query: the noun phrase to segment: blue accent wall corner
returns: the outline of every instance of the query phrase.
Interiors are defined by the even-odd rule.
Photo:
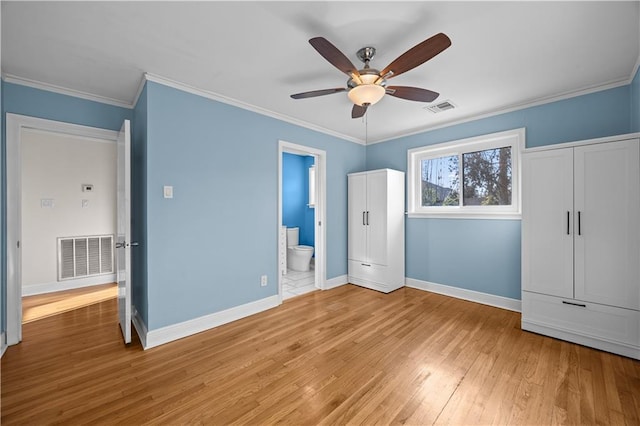
[[[148,299],[147,288],[148,284],[147,269],[147,185],[147,129],[148,125],[147,90],[146,83],[133,110],[131,139],[132,143],[131,162],[132,166],[131,187],[131,224],[132,240],[138,242],[139,246],[132,251],[132,302],[139,316],[147,327],[148,321]]]
[[[153,330],[238,306],[277,294],[277,210],[278,141],[283,140],[324,150],[329,158],[327,166],[327,278],[347,274],[346,174],[364,167],[365,156],[363,146],[153,82],[147,82],[146,191],[148,329]],[[162,185],[173,185],[174,199],[163,199]],[[264,288],[259,285],[260,275],[267,275],[270,284]]]

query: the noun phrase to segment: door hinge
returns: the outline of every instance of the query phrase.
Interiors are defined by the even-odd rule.
[[[318,221],[318,226],[322,226],[322,222],[320,221]]]
[[[17,247],[19,250],[20,246],[20,241],[17,241]]]

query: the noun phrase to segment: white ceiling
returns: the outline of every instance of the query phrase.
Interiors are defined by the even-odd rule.
[[[2,70],[6,78],[36,82],[106,98],[131,106],[145,72],[225,97],[276,116],[353,140],[375,142],[564,96],[630,83],[640,56],[640,2],[338,2],[2,2]],[[293,101],[288,95],[305,91],[346,86],[347,77],[322,58],[307,42],[311,37],[324,36],[346,54],[356,66],[362,65],[354,53],[363,46],[374,46],[378,51],[370,66],[381,69],[403,52],[440,31],[452,39],[452,46],[426,63],[392,80],[391,84],[426,88],[442,94],[434,103],[449,99],[458,108],[435,115],[424,108],[428,105],[387,96],[368,110],[366,119],[350,119],[351,105],[345,93]]]

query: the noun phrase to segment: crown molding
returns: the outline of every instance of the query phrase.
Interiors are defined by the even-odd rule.
[[[282,121],[361,145],[372,145],[431,131],[529,108],[572,98],[618,87],[631,84],[640,67],[640,54],[629,77],[599,85],[588,87],[551,96],[534,99],[528,102],[509,106],[480,114],[472,115],[430,126],[423,127],[416,130],[377,140],[367,142],[361,139],[350,136],[301,120],[244,102],[151,73],[144,73],[140,81],[134,100],[130,103],[38,81],[20,77],[2,72],[1,77],[5,82],[18,84],[88,100],[130,109],[134,108],[137,103],[147,81],[150,81],[192,94],[247,110]]]
[[[219,94],[201,89],[154,74],[148,73],[144,73],[144,80],[150,81],[192,94],[247,110],[285,122],[333,136],[343,140],[359,144],[364,145],[364,141],[314,124],[253,105]]]
[[[4,74],[3,76],[4,82],[13,83],[38,89],[65,95],[92,101],[124,108],[131,109],[133,105],[126,102],[111,98],[71,89],[55,85],[21,77],[9,74]]]
[[[374,141],[370,141],[367,145],[371,145],[390,141],[427,132],[483,119],[538,106],[598,92],[623,86],[630,84],[634,74],[631,77],[595,86],[585,88],[556,95],[535,99],[525,103],[517,104],[479,114],[466,116],[458,119],[444,122],[436,125],[425,127],[406,133]]]
[[[640,54],[629,76],[630,77],[598,85],[586,87],[575,91],[564,92],[560,94],[536,99],[523,103],[505,107],[477,115],[471,115],[432,126],[424,127],[420,129],[399,135],[368,142],[366,145],[372,145],[431,131],[482,119],[528,108],[542,105],[602,91],[619,87],[631,84],[640,67]]]
[[[138,85],[137,91],[132,103],[132,109],[133,107],[134,109],[138,102],[146,83],[146,73],[143,73],[140,79],[140,81]]]

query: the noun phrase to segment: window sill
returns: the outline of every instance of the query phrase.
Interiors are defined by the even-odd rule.
[[[431,219],[468,219],[491,220],[521,220],[521,213],[476,213],[470,212],[450,213],[426,213],[410,212],[406,214],[408,218]]]

